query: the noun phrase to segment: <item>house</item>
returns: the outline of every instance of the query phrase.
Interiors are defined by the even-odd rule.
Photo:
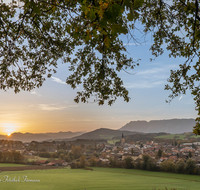
[[[94,153],[94,151],[92,150],[87,150],[84,154],[87,156],[93,155]]]
[[[97,161],[97,163],[98,165],[102,163],[109,164],[110,163],[109,159],[98,158],[100,159]]]
[[[36,160],[35,163],[35,165],[45,165],[49,163],[47,160]]]
[[[48,166],[64,166],[68,165],[66,161],[64,160],[53,160],[47,164],[45,165]]]
[[[139,158],[142,158],[142,155],[139,153],[134,153],[132,154],[126,153],[122,155],[122,160],[123,160],[127,157],[131,157],[134,161]]]

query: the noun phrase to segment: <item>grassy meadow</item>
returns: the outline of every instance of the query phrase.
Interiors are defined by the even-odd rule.
[[[178,134],[170,134],[168,135],[163,135],[155,137],[153,138],[158,138],[169,139],[178,139],[183,140],[187,137],[184,135],[180,134],[176,135]],[[175,137],[176,137],[177,138],[175,138]]]
[[[185,140],[187,140],[187,135],[185,134],[171,134],[167,135],[163,135],[155,137],[153,138],[157,138],[170,139]],[[194,133],[193,135],[189,137],[194,138],[199,138],[199,136],[196,136]]]
[[[51,158],[45,158],[37,156],[33,156],[25,155],[24,158],[25,156],[25,160],[26,158],[29,162],[39,160],[48,160]],[[58,158],[55,158],[56,161]]]
[[[0,163],[0,167],[16,167],[27,166],[25,165],[19,164],[9,163]]]
[[[177,190],[199,190],[200,184],[200,176],[185,175],[155,172],[137,170],[133,170],[112,168],[93,168],[93,171],[88,170],[78,169],[62,168],[64,169],[44,170],[13,171],[3,172],[0,173],[0,183],[1,189],[8,190],[49,190],[114,190],[155,190],[162,189],[164,190],[167,186],[168,190],[174,188]],[[23,176],[27,176],[27,180],[40,180],[40,182],[21,182],[25,180]],[[19,179],[19,182],[13,182]],[[6,178],[7,178],[7,182],[4,182]]]
[[[106,141],[110,144],[116,144],[114,143],[121,141],[118,139],[114,139],[110,140],[108,140]]]
[[[100,138],[108,140],[113,140],[111,139],[116,136],[113,135],[99,135]]]

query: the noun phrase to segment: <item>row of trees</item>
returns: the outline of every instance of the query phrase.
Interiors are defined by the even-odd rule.
[[[99,167],[123,168],[132,169],[139,169],[153,171],[160,171],[176,173],[185,174],[200,174],[200,170],[196,165],[195,161],[189,158],[186,162],[182,159],[175,163],[171,160],[167,160],[163,162],[159,165],[157,164],[157,160],[153,159],[148,155],[144,153],[141,160],[133,161],[133,160],[130,156],[126,157],[123,161],[120,161],[116,158],[111,158],[109,159],[109,163],[105,162],[97,161],[97,158],[93,156],[87,161],[85,156],[81,156],[78,162],[73,162],[71,166],[71,168],[84,168],[88,166],[94,167],[98,166]]]
[[[0,145],[3,147],[10,148],[15,146],[16,147],[24,146],[22,145],[24,144],[20,141],[16,141],[12,140],[1,139],[3,140],[0,140]]]
[[[69,151],[67,151],[63,149],[61,149],[57,152],[51,153],[47,152],[43,152],[39,153],[40,158],[41,157],[48,158],[58,158],[63,159],[68,162],[72,161],[72,160],[80,158],[84,151],[84,148],[80,146],[74,146],[76,147],[71,147],[73,148]]]
[[[173,161],[169,160],[167,160],[162,163],[161,164],[161,170],[167,172],[183,173],[190,174],[200,174],[200,170],[199,169],[196,165],[195,161],[191,159],[188,159],[185,163],[185,161],[181,159],[182,160],[180,160],[175,163]]]
[[[158,165],[156,160],[151,158],[149,155],[145,154],[144,154],[141,161],[133,162],[132,158],[130,157],[125,158],[126,168],[133,168],[147,170],[154,171],[158,171],[160,170],[166,172],[170,172],[184,174],[182,173],[191,174],[200,174],[200,170],[197,166],[195,161],[191,159],[187,159],[186,163],[183,159],[181,159],[175,163],[174,162],[173,160],[167,160]]]
[[[25,160],[24,156],[20,154],[21,153],[14,150],[10,151],[8,151],[0,152],[0,162],[9,163],[23,163]]]

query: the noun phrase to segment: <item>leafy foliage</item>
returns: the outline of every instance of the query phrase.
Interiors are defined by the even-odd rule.
[[[161,166],[161,170],[167,172],[174,172],[175,170],[175,165],[173,161],[171,160],[166,160],[160,164]]]
[[[171,70],[171,74],[168,81],[171,85],[166,85],[165,90],[172,90],[169,101],[181,94],[185,94],[188,89],[193,96],[199,116],[200,116],[200,89],[199,85],[200,67],[199,38],[200,40],[199,24],[200,20],[199,13],[199,0],[173,0],[169,2],[165,0],[78,0],[71,1],[66,0],[21,0],[18,5],[14,0],[10,5],[0,2],[0,88],[5,90],[12,87],[16,93],[21,90],[31,90],[36,87],[40,87],[44,81],[46,77],[50,77],[56,72],[57,62],[60,58],[65,63],[69,63],[72,74],[68,76],[66,82],[74,88],[81,84],[83,85],[83,91],[78,93],[74,102],[88,102],[91,98],[101,106],[106,100],[111,106],[118,97],[123,97],[124,101],[128,102],[130,98],[121,78],[117,75],[121,70],[132,69],[138,64],[138,61],[134,62],[132,58],[128,58],[125,53],[126,49],[119,37],[122,34],[130,34],[136,43],[136,40],[130,31],[136,30],[135,23],[137,21],[143,25],[145,34],[152,33],[154,42],[151,48],[152,54],[156,57],[164,53],[163,45],[168,50],[170,57],[183,57],[187,60],[179,66],[179,70]],[[194,134],[200,134],[200,117],[197,116]]]
[[[189,90],[193,96],[196,104],[196,110],[198,111],[198,115],[200,115],[200,102],[199,73],[200,58],[199,45],[200,36],[199,33],[199,24],[200,20],[199,13],[199,1],[195,0],[188,1],[186,0],[173,0],[171,4],[166,1],[161,0],[157,1],[154,0],[150,1],[146,1],[143,5],[141,9],[142,13],[140,19],[143,24],[146,32],[152,32],[153,30],[154,43],[151,47],[152,54],[156,57],[160,55],[164,52],[163,46],[164,44],[169,52],[169,57],[183,57],[187,60],[184,63],[180,64],[178,70],[171,70],[171,74],[168,80],[171,85],[166,85],[164,89],[172,91],[170,96],[169,94],[169,102],[174,98],[181,94],[186,94],[186,91]],[[193,132],[196,134],[200,134],[200,116],[196,120],[197,122]]]
[[[185,167],[185,163],[183,159],[180,159],[180,160],[176,162],[175,168],[175,172],[178,173],[184,173],[185,171],[184,172]]]
[[[198,172],[197,167],[195,161],[196,160],[188,159],[185,166],[185,170],[187,174],[197,174]]]
[[[163,152],[160,148],[157,153],[157,157],[160,158],[161,158]]]
[[[62,57],[63,63],[67,62],[71,65],[68,69],[74,73],[68,77],[66,81],[72,88],[76,88],[78,84],[83,84],[83,91],[78,93],[75,102],[85,102],[94,95],[97,102],[101,106],[106,100],[110,106],[115,101],[117,97],[123,97],[125,101],[129,101],[128,91],[124,88],[122,80],[118,76],[117,72],[123,69],[134,68],[135,64],[132,58],[128,58],[124,53],[125,49],[121,40],[119,40],[119,34],[128,34],[127,21],[133,19],[130,15],[126,17],[123,14],[126,8],[130,13],[139,6],[135,7],[128,1],[88,1],[84,0],[70,1],[66,0],[64,1],[58,0],[43,1],[21,0],[21,7],[15,4],[9,5],[2,3],[0,7],[1,17],[0,23],[2,27],[0,37],[1,41],[0,48],[1,55],[0,82],[0,88],[4,89],[9,88],[14,88],[15,93],[21,90],[30,90],[36,87],[40,87],[44,81],[46,76],[51,77],[52,73],[56,72],[57,61]],[[74,53],[76,58],[71,58]],[[18,20],[14,19],[17,14]]]
[[[132,162],[133,162],[133,160],[131,156],[129,156],[124,159],[125,163],[125,168],[129,169],[134,168],[134,166]]]

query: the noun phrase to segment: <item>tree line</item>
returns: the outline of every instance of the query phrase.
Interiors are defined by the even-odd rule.
[[[0,162],[5,163],[24,163],[25,161],[25,160],[24,156],[20,154],[20,152],[13,150],[12,151],[8,151],[0,152]]]
[[[56,152],[51,153],[49,152],[40,152],[38,155],[38,156],[46,158],[53,158],[51,159],[59,158],[64,160],[68,162],[70,162],[74,160],[75,159],[76,159],[80,158],[84,151],[85,150],[84,147],[78,146],[72,146],[71,150],[67,151],[63,149],[61,149]]]
[[[200,168],[198,168],[195,161],[191,159],[190,158],[185,161],[181,159],[175,163],[174,162],[173,160],[166,160],[164,161],[160,164],[158,164],[156,159],[151,158],[148,154],[142,154],[142,159],[138,159],[134,161],[133,160],[130,155],[123,160],[119,160],[116,158],[109,158],[109,163],[107,162],[99,162],[97,158],[93,156],[88,160],[86,162],[86,157],[82,155],[79,160],[80,161],[74,162],[70,165],[72,169],[79,168],[84,168],[89,166],[94,167],[104,167],[119,168],[134,169],[138,169],[152,171],[159,171],[175,173],[184,174],[189,174],[200,175]]]

